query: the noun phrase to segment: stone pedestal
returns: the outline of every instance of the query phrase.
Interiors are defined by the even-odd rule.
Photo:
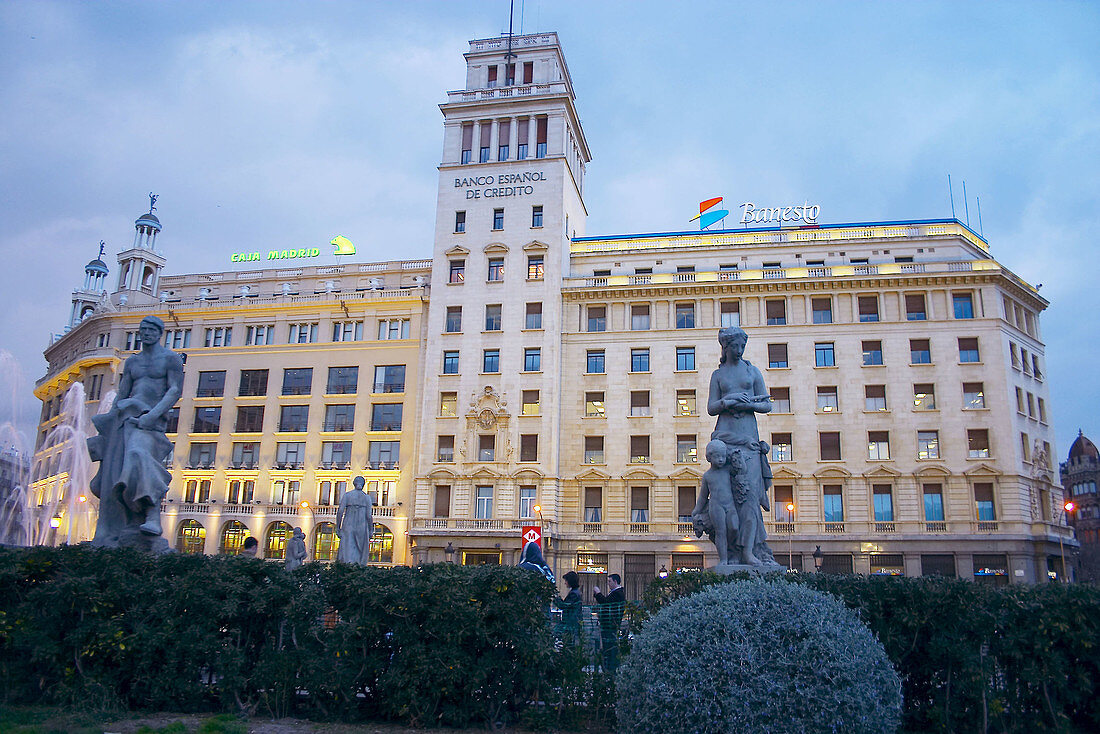
[[[168,541],[160,535],[153,536],[140,532],[136,527],[130,526],[121,531],[118,541],[118,547],[133,548],[149,553],[158,554],[174,552]]]
[[[737,564],[733,563],[719,564],[709,569],[717,573],[724,575],[730,575],[743,572],[755,574],[781,573],[786,571],[786,567],[780,564],[772,562],[765,562],[759,565]]]

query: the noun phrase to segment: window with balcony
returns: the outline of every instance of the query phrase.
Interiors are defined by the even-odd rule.
[[[464,283],[465,260],[449,260],[449,283],[456,284]]]
[[[792,433],[771,433],[772,451],[772,456],[771,460],[777,462],[786,462],[793,461],[793,454]]]
[[[841,444],[839,432],[819,432],[819,441],[820,459],[823,461],[834,461],[841,460]]]
[[[696,391],[693,389],[676,390],[676,415],[681,416],[692,416],[697,415],[697,408]]]
[[[968,458],[989,458],[990,452],[989,433],[987,429],[967,429],[968,449]]]
[[[495,462],[495,448],[496,438],[495,434],[483,434],[478,436],[478,461],[483,462]]]
[[[958,338],[959,354],[959,359],[960,363],[977,363],[981,361],[979,351],[978,342],[978,338]]]
[[[405,386],[405,365],[380,365],[375,367],[374,390],[375,393],[399,393],[404,392]]]
[[[457,417],[457,392],[443,391],[440,397],[440,417]]]
[[[587,332],[601,332],[606,331],[606,306],[587,306]]]
[[[649,523],[649,488],[634,486],[631,490],[630,523]]]
[[[631,348],[631,372],[650,372],[649,348]]]
[[[541,348],[524,348],[524,371],[531,372],[536,372],[541,371]]]
[[[281,395],[309,395],[311,391],[313,371],[312,368],[285,368],[284,372]]]
[[[521,434],[520,439],[520,451],[519,462],[538,462],[538,434]]]
[[[844,522],[844,511],[843,502],[842,485],[823,485],[823,518],[825,522]]]
[[[975,505],[975,518],[980,522],[989,522],[996,521],[997,517],[994,502],[994,492],[992,483],[975,483],[974,487]]]
[[[195,410],[194,422],[192,432],[195,433],[218,433],[220,424],[221,407],[200,407]]]
[[[924,294],[909,294],[905,296],[906,320],[911,321],[927,319],[927,314]]]
[[[687,329],[695,327],[695,306],[693,303],[675,304],[675,323],[677,329]]]
[[[309,405],[285,405],[280,407],[280,417],[278,430],[284,432],[305,432],[307,429]]]
[[[885,385],[865,385],[865,411],[887,411],[887,406]]]
[[[591,391],[585,393],[585,417],[605,418],[605,414],[604,393],[601,391]]]
[[[536,158],[541,159],[546,157],[547,151],[548,118],[544,116],[536,118]]]
[[[391,340],[406,339],[410,338],[410,319],[380,319],[378,325],[378,340]],[[338,322],[338,324],[344,332],[345,337],[343,341],[354,340],[348,337],[350,332],[347,327],[348,322]],[[341,341],[341,339],[334,339],[334,341]]]
[[[180,408],[178,406],[168,409],[166,414],[167,422],[166,433],[174,433],[178,432],[178,425]],[[43,432],[42,438],[45,439],[45,432]]]
[[[455,350],[443,351],[442,372],[444,374],[459,374],[459,351]]]
[[[830,367],[835,366],[834,343],[815,343],[815,366],[820,367]]]
[[[588,350],[586,354],[586,372],[589,374],[603,374],[605,371],[605,351],[601,349],[599,350]]]
[[[440,518],[445,518],[450,516],[450,507],[451,485],[436,485],[434,490],[433,517]]]
[[[650,394],[646,389],[641,391],[631,391],[630,396],[630,411],[629,415],[633,417],[643,417],[651,415],[650,408]]]
[[[584,500],[583,521],[589,523],[597,523],[602,522],[602,487],[584,487]]]
[[[325,405],[325,415],[322,430],[327,431],[352,431],[354,426],[355,406],[354,404]]]
[[[939,459],[938,431],[918,431],[917,436],[917,455],[919,460]]]
[[[914,385],[914,410],[935,410],[936,408],[934,384],[920,383]]]
[[[540,390],[523,390],[521,394],[521,415],[532,416],[536,416],[540,414]]]
[[[787,344],[768,344],[768,368],[788,368],[788,355]]]
[[[326,386],[326,394],[355,394],[357,391],[358,367],[329,367],[328,372]]]
[[[698,459],[697,448],[697,435],[677,435],[676,440],[676,461],[679,463],[697,463]]]
[[[305,447],[305,442],[278,442],[276,449],[276,467],[283,469],[301,468],[304,461]]]
[[[318,323],[291,323],[289,327],[288,343],[295,344],[310,343],[314,343],[318,341]]]
[[[696,369],[695,364],[695,347],[676,347],[676,369],[679,371],[692,371]]]
[[[232,451],[231,468],[240,469],[255,469],[258,464],[260,446],[259,442],[234,442],[232,446]]]
[[[868,459],[874,461],[885,461],[890,459],[889,435],[889,431],[868,431]]]
[[[454,460],[454,449],[455,439],[454,435],[439,435],[437,438],[437,462],[444,463],[452,463]]]
[[[542,329],[542,302],[530,302],[526,304],[525,319],[525,323],[524,328],[529,329]]]
[[[536,514],[534,509],[537,504],[537,487],[528,485],[521,485],[519,489],[519,519],[534,519]]]
[[[498,331],[502,329],[502,304],[488,304],[485,308],[485,331]]]
[[[880,340],[862,341],[862,364],[865,366],[877,366],[883,364],[883,358],[882,345]]]
[[[827,297],[815,297],[811,298],[812,318],[812,323],[817,324],[829,324],[833,323],[833,316],[831,298]]]
[[[796,509],[789,509],[789,506],[794,506],[794,499],[793,486],[787,485],[776,485],[774,488],[774,511],[775,521],[779,523],[789,523],[794,522]]]
[[[976,382],[978,383],[963,383],[963,409],[985,409],[984,388],[984,383]]]
[[[857,300],[858,306],[858,316],[860,322],[876,322],[880,321],[878,297],[871,294],[870,296],[859,296]]]
[[[650,330],[650,308],[649,304],[635,304],[631,306],[631,330]]]
[[[892,487],[888,484],[873,484],[873,504],[874,520],[877,522],[894,522],[894,510],[892,498]]]
[[[255,487],[255,480],[233,480],[228,482],[227,493],[227,502],[230,504],[250,504],[254,501]]]
[[[237,408],[236,424],[235,422],[235,432],[245,433],[262,432],[263,428],[264,409],[264,405],[242,405]]]
[[[324,441],[322,444],[322,468],[328,468],[345,469],[349,467],[351,461],[352,441]]]
[[[930,351],[930,340],[926,339],[910,339],[911,357],[910,364],[931,364],[932,362]]]
[[[786,317],[785,300],[781,299],[769,299],[765,301],[765,312],[767,325],[786,325]]]
[[[535,256],[528,256],[527,275],[527,280],[542,280],[544,277],[544,259],[542,255]]]
[[[190,480],[185,483],[184,502],[191,503],[209,503],[209,499],[211,484],[211,480],[206,479],[202,480]],[[201,552],[201,547],[191,552]],[[193,523],[196,521],[189,521]]]
[[[500,373],[500,356],[499,349],[487,349],[483,351],[483,364],[482,373]]]
[[[601,436],[586,436],[584,439],[584,464],[604,464],[604,438]]]
[[[200,371],[196,393],[196,397],[222,397],[224,394],[224,390],[226,371]]]
[[[192,442],[189,448],[188,467],[192,468],[207,469],[214,467],[216,452],[216,443],[212,442]]]
[[[956,293],[952,296],[954,319],[974,319],[973,297],[970,293]]]
[[[838,391],[836,386],[817,386],[817,410],[820,412],[839,412],[838,395]]]
[[[384,465],[388,468],[394,468],[398,466],[400,461],[400,441],[370,441],[368,449],[368,459],[372,466]]]
[[[371,431],[398,431],[402,430],[403,409],[403,403],[382,403],[372,405]]]
[[[722,301],[720,304],[720,328],[740,326],[740,318],[739,301]]]

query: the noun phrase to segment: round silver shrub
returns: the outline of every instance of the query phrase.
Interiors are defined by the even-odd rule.
[[[807,733],[843,732],[847,734],[894,732],[899,725],[902,701],[901,684],[881,644],[851,610],[834,597],[794,583],[751,580],[717,585],[668,605],[647,622],[619,670],[616,683],[618,729],[623,732],[698,732]]]

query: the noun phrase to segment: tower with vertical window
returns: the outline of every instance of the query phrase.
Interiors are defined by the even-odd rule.
[[[85,267],[85,278],[82,286],[74,290],[72,296],[72,306],[69,327],[74,327],[94,312],[96,306],[100,301],[107,290],[107,278],[110,270],[102,259],[104,251],[104,244],[101,240],[99,244],[99,252],[96,258],[89,262]]]
[[[428,319],[422,404],[421,455],[417,485],[417,516],[431,520],[430,527],[415,527],[424,560],[437,558],[459,525],[492,528],[539,504],[544,517],[552,514],[555,503],[560,379],[561,283],[569,258],[569,237],[584,234],[586,211],[583,200],[584,174],[590,155],[575,107],[573,83],[556,33],[543,33],[470,41],[465,89],[449,92],[441,108],[444,120],[433,259],[433,287]],[[464,547],[463,552],[495,553],[496,539],[486,536],[480,548]]]
[[[119,275],[115,290],[118,303],[134,305],[155,303],[159,301],[160,277],[166,262],[165,255],[156,247],[156,239],[162,227],[159,219],[154,213],[157,196],[150,194],[150,211],[143,214],[135,221],[135,237],[132,245],[118,255]]]

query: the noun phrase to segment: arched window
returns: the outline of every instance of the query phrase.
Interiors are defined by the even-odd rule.
[[[393,533],[384,525],[376,523],[373,530],[369,545],[369,561],[372,563],[393,563]]]
[[[142,289],[152,289],[155,275],[155,270],[151,267],[147,266],[144,270],[142,280]]]
[[[334,524],[329,522],[320,522],[315,529],[313,548],[313,559],[319,561],[334,561],[339,547],[339,539],[336,533],[336,529]]]
[[[194,520],[188,519],[180,523],[178,528],[176,545],[177,551],[182,553],[199,554],[203,553],[204,549],[206,533],[204,528],[201,524]]]
[[[239,555],[245,538],[249,537],[249,533],[247,527],[242,523],[238,521],[229,521],[224,526],[221,534],[220,553],[228,555]]]
[[[277,521],[270,524],[267,528],[264,545],[264,559],[285,559],[285,548],[288,538],[292,536],[292,528],[287,522]]]

